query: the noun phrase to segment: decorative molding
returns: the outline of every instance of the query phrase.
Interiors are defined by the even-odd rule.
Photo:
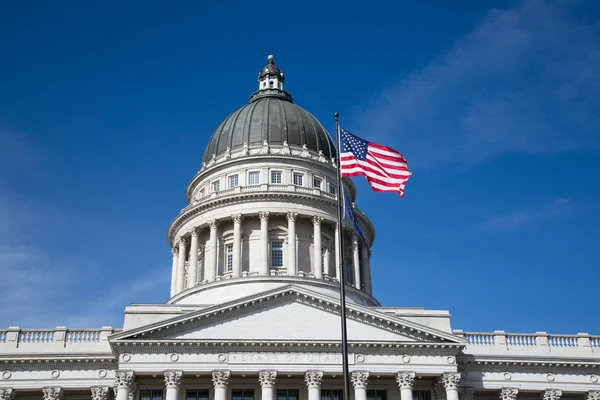
[[[460,382],[461,374],[459,373],[449,372],[443,374],[440,379],[446,391],[451,390],[457,390],[458,386]]]
[[[460,387],[458,391],[459,396],[459,400],[473,400],[474,396],[474,388],[470,387]]]
[[[181,384],[183,375],[183,371],[177,370],[170,370],[164,372],[165,386],[168,388],[179,388]]]
[[[517,399],[517,395],[519,391],[517,388],[502,388],[499,393],[499,396],[500,400],[515,400]]]
[[[369,372],[367,371],[356,371],[351,373],[351,381],[353,386],[355,390],[358,389],[366,389],[368,385]]]
[[[216,371],[212,371],[212,381],[215,388],[225,388],[228,386],[230,378],[231,372],[228,370],[214,370]]]
[[[314,370],[310,371],[306,371],[305,376],[305,381],[308,388],[320,388],[322,381],[323,375],[323,371],[319,371]]]
[[[543,393],[542,391],[541,398],[544,400],[560,400],[560,399],[562,395],[562,390],[558,389],[546,389]]]
[[[16,392],[12,389],[14,388],[0,388],[0,400],[10,400],[14,397],[15,393]]]
[[[44,387],[46,388],[42,388],[43,400],[58,400],[62,397],[63,391],[61,387]]]
[[[92,400],[107,400],[110,387],[106,386],[102,387],[91,387],[91,396]]]
[[[259,371],[259,381],[262,388],[269,387],[274,387],[276,381],[277,375],[277,371],[273,370],[262,370],[264,371]]]
[[[414,382],[414,381],[416,374],[415,372],[398,372],[396,377],[396,381],[398,385],[400,390],[405,389],[412,389]]]
[[[134,371],[124,370],[116,371],[115,378],[115,386],[118,388],[116,389],[123,388],[131,389],[134,382],[135,375]]]

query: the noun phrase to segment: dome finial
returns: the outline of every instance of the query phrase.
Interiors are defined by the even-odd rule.
[[[274,57],[271,53],[271,55],[268,55],[268,60],[269,64],[274,64]]]

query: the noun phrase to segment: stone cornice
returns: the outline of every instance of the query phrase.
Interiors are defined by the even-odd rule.
[[[524,355],[520,357],[514,356],[509,358],[489,357],[483,357],[473,358],[459,355],[456,360],[461,370],[479,370],[483,369],[496,370],[502,370],[506,367],[519,367],[527,369],[546,368],[563,368],[567,369],[580,368],[592,368],[597,369],[600,373],[600,359],[590,359],[570,358],[566,359],[537,357],[528,355]]]
[[[44,355],[16,354],[11,357],[0,357],[0,369],[15,370],[49,370],[56,369],[85,370],[104,369],[113,370],[117,368],[118,363],[117,356],[112,354],[100,357],[84,357],[77,355],[70,354],[60,355]]]

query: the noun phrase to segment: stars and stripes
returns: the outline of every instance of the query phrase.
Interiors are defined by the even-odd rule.
[[[395,150],[388,147],[369,142],[352,134],[340,127],[340,134],[341,150],[340,155],[341,175],[347,177],[364,175],[374,191],[379,192],[398,192],[403,198],[405,185],[411,174],[408,168],[408,165],[402,154]]]

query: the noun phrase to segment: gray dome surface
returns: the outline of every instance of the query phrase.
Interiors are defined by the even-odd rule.
[[[284,91],[276,90],[257,91],[251,98],[251,102],[229,115],[214,132],[204,153],[202,162],[208,162],[214,155],[218,156],[226,152],[229,147],[231,152],[241,149],[246,142],[250,148],[262,145],[264,141],[273,146],[281,146],[286,140],[290,147],[302,148],[304,144],[309,150],[322,151],[324,156],[328,158],[336,157],[335,146],[329,134],[315,117],[305,110],[291,102],[291,96]]]

